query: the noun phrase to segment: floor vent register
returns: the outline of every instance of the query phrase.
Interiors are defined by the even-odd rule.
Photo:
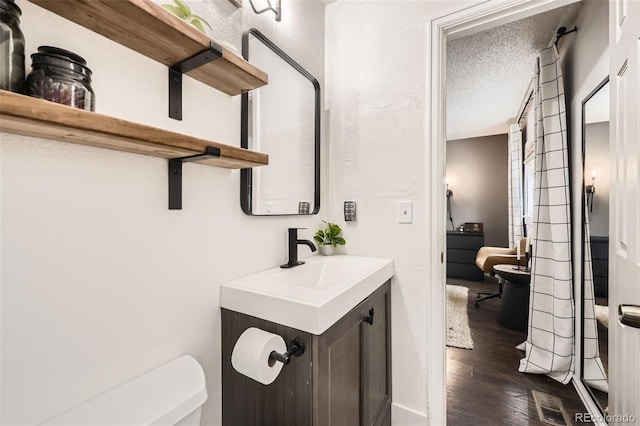
[[[560,398],[548,394],[533,390],[532,392],[536,406],[537,411],[540,421],[547,424],[557,426],[565,426],[572,425],[570,418]]]

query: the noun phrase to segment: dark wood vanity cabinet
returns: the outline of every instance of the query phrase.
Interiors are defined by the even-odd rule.
[[[391,377],[390,282],[388,281],[321,335],[314,335],[222,308],[223,424],[237,426],[391,426]],[[275,382],[267,386],[263,385],[236,372],[231,365],[231,355],[235,341],[247,327],[256,327],[279,334],[287,341],[297,337],[305,347],[305,353],[283,368]]]

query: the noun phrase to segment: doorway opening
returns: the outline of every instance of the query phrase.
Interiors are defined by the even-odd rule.
[[[468,210],[455,202],[463,199],[459,190],[472,183],[468,178],[454,184],[456,177],[450,175],[445,162],[448,138],[446,109],[448,92],[445,88],[447,61],[446,55],[448,43],[492,29],[508,23],[531,17],[574,2],[568,2],[553,5],[545,1],[524,1],[517,4],[497,5],[493,3],[475,6],[433,21],[431,37],[433,57],[431,63],[432,78],[431,117],[431,161],[432,168],[431,183],[432,193],[444,192],[453,196],[443,198],[441,203],[437,205],[444,221],[437,218],[434,222],[438,223],[441,238],[431,246],[442,252],[448,251],[449,236],[446,231],[457,231],[459,225],[464,222],[488,224],[486,220],[476,219],[466,220],[462,211]],[[473,302],[469,303],[469,319],[471,324],[476,314],[480,317],[474,319],[485,324],[484,331],[489,332],[491,327],[496,327],[495,337],[489,337],[479,334],[479,339],[484,342],[493,340],[497,344],[489,345],[485,367],[479,367],[478,373],[500,375],[496,365],[502,362],[498,359],[489,359],[501,345],[507,347],[516,363],[508,367],[516,372],[516,382],[522,382],[523,375],[517,372],[517,360],[522,357],[513,346],[526,339],[526,334],[512,336],[513,342],[503,341],[505,333],[495,321],[495,317],[500,315],[500,299],[496,296],[474,311]],[[438,371],[437,364],[441,362],[442,372],[446,371],[445,366],[452,358],[449,352],[456,351],[463,351],[463,359],[452,360],[451,364],[463,383],[463,378],[473,374],[468,362],[476,348],[467,352],[460,349],[444,349],[441,357],[435,357],[430,360],[430,372]],[[443,422],[446,416],[444,396],[438,397],[435,392],[446,389],[446,377],[440,377],[440,381],[432,379],[429,394],[430,416],[433,423]],[[447,298],[445,289],[432,289],[432,296],[438,295],[443,304],[442,312],[433,312],[434,324],[440,319],[445,330],[444,304]],[[526,418],[534,411],[535,404],[531,397],[531,406],[527,402],[519,408],[508,407],[511,411],[520,410],[519,420]],[[488,285],[483,281],[470,282],[467,286],[470,300]],[[446,282],[446,265],[442,265],[432,272],[439,282]],[[495,383],[487,385],[487,381],[475,393],[479,395],[486,394],[487,389],[493,387],[500,388],[503,384],[497,378]],[[479,399],[477,405],[478,410],[491,411],[499,405]],[[434,348],[440,343],[443,349],[445,345],[445,336],[433,336],[429,342]],[[506,395],[512,396],[518,393],[528,393],[520,386],[515,389],[502,391],[502,401]],[[465,411],[467,415],[471,414],[469,403],[473,393],[466,382],[467,407]],[[575,394],[576,410],[585,410],[580,401],[579,397]],[[526,85],[517,95],[521,101],[525,93]],[[527,76],[530,80],[533,71],[533,63]],[[544,382],[548,380],[543,376],[534,377]],[[491,313],[489,304],[494,304],[495,311]],[[512,113],[512,117],[517,113],[517,105]],[[478,419],[477,412],[473,412],[474,418]],[[491,136],[491,132],[486,134],[476,136]],[[474,268],[473,259],[468,260]],[[562,387],[573,392],[571,387]],[[498,287],[496,282],[488,284]],[[484,228],[485,238],[488,229]],[[451,224],[452,215],[455,222]],[[523,175],[523,182],[527,181]],[[448,395],[442,391],[441,395]],[[509,244],[500,244],[504,247]],[[546,40],[547,44],[551,37]]]

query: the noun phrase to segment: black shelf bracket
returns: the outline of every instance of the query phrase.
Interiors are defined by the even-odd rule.
[[[169,206],[169,210],[182,210],[182,164],[185,162],[191,162],[220,157],[220,148],[208,146],[203,154],[200,154],[189,156],[171,159],[168,160],[168,184]]]
[[[182,74],[186,73],[192,70],[208,63],[222,57],[222,48],[211,40],[209,48],[181,62],[169,67],[169,117],[178,120],[182,120]]]

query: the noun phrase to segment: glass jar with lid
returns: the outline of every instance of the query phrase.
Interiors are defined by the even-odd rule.
[[[95,111],[95,95],[91,85],[91,71],[82,57],[76,54],[60,48],[47,46],[38,47],[38,53],[31,54],[32,62],[32,72],[27,76],[26,85],[26,94],[35,97],[85,110]]]
[[[24,36],[19,26],[21,13],[21,9],[15,4],[13,0],[0,0],[0,89],[23,93],[25,81],[25,62],[24,47],[25,43]]]

